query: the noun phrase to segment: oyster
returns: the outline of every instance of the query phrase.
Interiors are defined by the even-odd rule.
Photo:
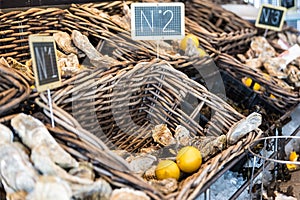
[[[201,154],[203,161],[209,160],[208,159],[224,149],[226,146],[226,136],[224,135],[222,135],[217,137],[213,136],[205,136],[197,137],[193,138],[190,142],[190,144],[198,149],[201,153]]]
[[[2,143],[0,146],[0,179],[5,189],[6,193],[13,193],[17,191],[22,191],[31,192],[33,189],[36,181],[38,177],[37,173],[30,162],[28,156],[19,149],[11,143]]]
[[[12,143],[13,141],[13,134],[11,130],[7,127],[4,125],[0,123],[0,146],[3,143]]]
[[[49,155],[52,161],[64,168],[77,167],[79,163],[73,158],[65,151],[62,148],[55,140],[48,131],[42,122],[29,115],[21,113],[16,116],[11,120],[11,124],[14,129],[21,139],[23,143],[31,149],[33,149],[40,145],[44,145],[44,149],[48,149]]]
[[[27,196],[26,200],[70,200],[72,195],[72,192],[70,187],[67,182],[64,181],[57,177],[51,176],[41,176],[37,181],[35,185],[34,190],[30,193]]]
[[[180,125],[178,125],[175,130],[175,132],[174,136],[177,142],[178,143],[184,146],[186,146],[190,144],[190,141],[192,138],[188,130],[184,127]]]
[[[126,200],[150,200],[150,197],[145,194],[144,192],[135,190],[130,188],[119,188],[121,189],[117,189],[113,190],[110,200],[124,200],[124,197],[126,197]]]
[[[148,180],[156,179],[155,171],[156,169],[156,165],[151,166],[149,169],[147,169],[143,175],[143,177],[144,179],[150,181]]]
[[[80,199],[105,200],[109,200],[110,196],[112,192],[112,189],[109,183],[103,179],[100,178],[91,184],[85,185],[75,184],[71,184],[71,186],[73,193],[72,197],[75,199]]]
[[[131,156],[125,159],[129,162],[129,166],[132,171],[139,174],[142,173],[143,173],[152,166],[155,161],[157,161],[157,158],[155,156],[148,154],[140,154],[136,156]]]
[[[87,162],[79,162],[79,166],[75,168],[73,168],[69,171],[69,175],[70,173],[71,175],[86,179],[93,180],[95,179],[95,174],[93,170],[93,165],[91,163]]]
[[[91,44],[86,36],[81,34],[79,31],[75,30],[73,30],[72,35],[72,39],[75,45],[85,53],[90,60],[91,64],[96,67],[109,68],[109,64],[111,64],[115,62],[115,60],[111,58],[109,60],[108,58],[104,59],[102,55],[96,50],[92,44]]]
[[[155,142],[156,142],[164,146],[167,146],[171,144],[175,144],[176,142],[176,141],[173,136],[170,130],[168,129],[166,124],[161,124],[156,126],[155,126],[153,130],[152,131],[152,136]]]
[[[74,54],[78,55],[79,54],[79,50],[73,45],[72,40],[69,34],[65,32],[60,31],[53,34],[53,37],[56,43],[60,49],[64,51],[64,53],[69,54],[73,53]]]
[[[79,62],[79,61],[76,55],[72,53],[68,55],[66,55],[62,53],[58,53],[58,65],[61,70],[61,72],[62,76],[66,76],[70,75],[75,74],[81,70],[81,68]]]
[[[34,165],[34,167],[38,169],[43,175],[58,176],[63,179],[69,182],[79,184],[92,184],[93,182],[92,180],[88,179],[81,178],[76,176],[74,176],[68,173],[62,168],[56,164],[52,158],[52,153],[50,149],[45,145],[47,144],[42,144],[32,149],[30,157]]]
[[[172,178],[166,178],[168,179],[158,180],[151,180],[149,181],[150,185],[151,185],[159,191],[165,194],[169,194],[175,191],[178,187],[178,183],[176,179]]]
[[[243,137],[250,132],[256,129],[260,126],[262,122],[262,118],[261,114],[254,112],[248,116],[245,118],[244,118],[232,126],[229,130],[227,134],[227,142],[229,145],[233,145],[234,144]]]

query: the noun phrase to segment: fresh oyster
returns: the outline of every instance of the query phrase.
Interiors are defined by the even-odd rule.
[[[155,174],[156,166],[157,165],[154,165],[152,166],[148,169],[147,169],[143,175],[143,177],[144,179],[150,181],[148,180],[157,179]]]
[[[219,152],[223,150],[226,146],[226,136],[224,135],[222,135],[217,137],[213,136],[205,136],[197,137],[193,138],[190,142],[192,146],[196,147],[201,153],[201,154],[203,161],[205,161],[209,159],[211,157],[215,155]]]
[[[110,200],[124,200],[124,197],[126,197],[126,200],[150,200],[150,197],[145,194],[144,192],[135,190],[130,188],[119,188],[121,189],[117,189],[113,190]]]
[[[0,123],[0,146],[3,143],[12,143],[13,141],[13,134],[11,130],[7,127],[4,125]]]
[[[59,48],[65,52],[63,53],[70,54],[72,53],[77,55],[79,54],[79,50],[73,45],[72,40],[69,34],[65,32],[59,31],[61,32],[54,33],[53,36],[54,39]]]
[[[286,68],[286,63],[285,59],[276,57],[277,58],[270,58],[264,62],[263,66],[267,71],[270,76],[276,77],[282,79],[288,78],[287,77],[287,76],[283,71],[282,73],[282,69]]]
[[[150,168],[157,159],[155,156],[148,154],[139,154],[135,156],[130,156],[125,160],[129,162],[129,166],[132,171],[139,174],[143,174],[146,170]]]
[[[159,191],[165,194],[169,194],[175,191],[178,187],[178,183],[176,179],[172,178],[166,178],[168,179],[158,180],[151,180],[149,181],[150,185],[151,185]]]
[[[156,125],[152,131],[152,136],[155,142],[156,142],[164,146],[167,146],[171,144],[175,144],[176,142],[176,141],[173,136],[170,130],[168,129],[166,124],[159,124],[161,125]]]
[[[93,165],[91,163],[87,162],[79,162],[79,166],[75,168],[73,168],[69,171],[69,175],[70,173],[71,175],[86,179],[93,180],[95,179],[95,174],[93,169]]]
[[[21,113],[16,116],[11,120],[11,124],[14,129],[21,139],[23,143],[31,149],[40,145],[43,144],[45,149],[47,148],[52,161],[64,168],[77,167],[79,163],[73,158],[65,151],[62,148],[55,140],[48,131],[42,122],[29,115]]]
[[[11,143],[2,143],[0,146],[0,179],[5,189],[6,193],[13,193],[17,191],[22,191],[31,192],[33,189],[36,181],[38,177],[37,173],[29,161],[29,158],[16,146]]]
[[[112,189],[109,183],[103,179],[100,178],[91,184],[85,185],[75,184],[71,184],[71,186],[73,193],[72,197],[75,199],[79,200],[80,199],[103,200],[109,200],[110,197],[112,192]]]
[[[141,148],[139,151],[141,153],[152,154],[154,154],[161,148],[158,143],[157,145],[148,147]]]
[[[70,75],[75,74],[81,70],[81,69],[78,58],[75,54],[72,53],[68,55],[66,55],[62,53],[58,53],[58,65],[61,70],[61,72],[62,76],[66,76]]]
[[[72,195],[72,192],[70,187],[67,182],[64,181],[58,177],[50,176],[41,176],[37,181],[35,185],[34,190],[30,193],[27,196],[26,200],[70,200]]]
[[[227,134],[227,143],[230,145],[232,145],[239,141],[242,138],[247,134],[252,131],[256,129],[260,126],[262,122],[262,118],[261,114],[254,112],[248,116],[245,118],[244,118],[232,126],[229,130]]]
[[[175,132],[174,136],[177,142],[178,143],[184,146],[186,146],[190,144],[190,141],[192,138],[188,130],[184,127],[180,125],[178,125],[175,130]]]
[[[53,152],[49,152],[52,151],[45,145],[47,144],[42,144],[32,149],[30,157],[34,165],[34,167],[38,169],[43,175],[58,176],[63,179],[69,182],[79,184],[92,184],[93,182],[92,180],[88,179],[81,178],[76,176],[74,176],[66,172],[65,170],[55,163],[51,156]]]

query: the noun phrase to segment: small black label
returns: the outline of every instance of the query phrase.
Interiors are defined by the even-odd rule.
[[[262,5],[255,25],[258,27],[269,29],[277,30],[281,30],[284,20],[286,9],[287,8],[281,7],[277,7],[269,5]]]
[[[281,6],[286,8],[289,9],[295,7],[296,7],[296,0],[281,0],[280,3]]]

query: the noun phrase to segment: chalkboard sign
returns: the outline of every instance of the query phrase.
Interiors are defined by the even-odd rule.
[[[280,31],[282,28],[286,12],[286,8],[277,6],[267,5],[262,5],[260,8],[258,16],[256,20],[255,26],[261,28],[269,29],[277,31]]]
[[[161,40],[178,39],[182,39],[185,33],[184,18],[184,4],[179,2],[175,3],[131,3],[131,28],[132,38],[136,40]]]
[[[49,36],[44,36],[31,35],[29,38],[29,43],[33,66],[33,71],[34,71],[36,87],[39,92],[42,91],[60,86],[61,82],[60,72],[57,65],[56,46],[53,37]]]
[[[284,7],[288,9],[292,9],[297,7],[297,5],[296,0],[280,0],[280,6]]]

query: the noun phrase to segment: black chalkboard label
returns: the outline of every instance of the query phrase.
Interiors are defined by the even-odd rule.
[[[29,43],[33,66],[33,71],[34,71],[36,87],[38,91],[42,91],[60,86],[61,81],[60,72],[57,65],[56,48],[54,40],[51,36],[39,36],[35,35],[29,37]]]
[[[296,0],[281,0],[280,2],[280,6],[284,7],[288,9],[296,8],[297,6]]]
[[[277,31],[280,31],[282,28],[285,17],[286,12],[286,8],[282,7],[275,6],[269,5],[262,5],[260,8],[258,16],[256,20],[255,26],[261,28],[269,29]]]

